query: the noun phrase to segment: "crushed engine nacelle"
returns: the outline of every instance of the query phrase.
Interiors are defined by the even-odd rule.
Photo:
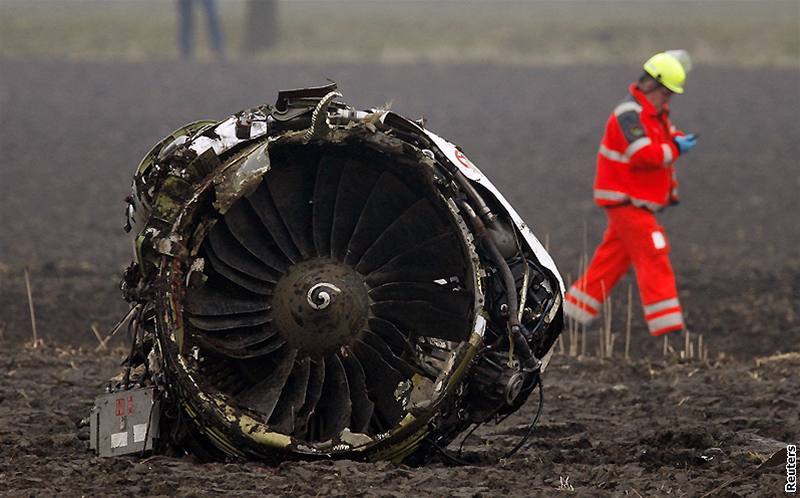
[[[199,121],[182,127],[156,145],[137,168],[128,208],[128,229],[134,232],[136,260],[127,271],[121,287],[131,304],[132,351],[128,371],[114,389],[153,384],[159,393],[161,444],[175,445],[209,458],[232,457],[272,462],[295,458],[333,457],[365,460],[423,458],[435,447],[445,445],[471,424],[484,422],[519,409],[537,385],[562,324],[563,285],[552,260],[530,230],[492,184],[458,148],[416,123],[383,108],[360,112],[338,101],[335,85],[280,92],[276,104],[247,109],[221,122]]]

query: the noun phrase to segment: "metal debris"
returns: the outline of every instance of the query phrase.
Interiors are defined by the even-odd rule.
[[[517,410],[533,391],[561,328],[563,285],[554,263],[532,232],[492,184],[459,148],[413,121],[385,109],[358,111],[341,102],[333,85],[280,92],[276,104],[248,109],[220,122],[200,121],[181,127],[151,150],[137,169],[127,211],[128,228],[134,235],[135,258],[123,280],[122,291],[137,313],[130,323],[132,342],[125,383],[110,386],[113,394],[130,393],[126,386],[147,386],[160,396],[161,436],[156,447],[179,446],[206,458],[254,459],[271,462],[295,458],[421,460],[473,424],[487,422]]]

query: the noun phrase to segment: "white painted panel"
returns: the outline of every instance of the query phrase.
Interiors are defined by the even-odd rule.
[[[117,448],[124,447],[128,445],[128,432],[120,432],[111,434],[111,448]]]
[[[144,442],[147,434],[147,430],[148,424],[144,423],[145,424],[135,424],[133,427],[133,442],[137,443]]]

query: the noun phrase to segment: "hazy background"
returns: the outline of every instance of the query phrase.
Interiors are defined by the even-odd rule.
[[[695,61],[685,94],[673,100],[673,118],[684,130],[701,132],[700,146],[678,164],[683,203],[660,217],[670,235],[681,298],[693,327],[709,335],[715,348],[730,351],[747,336],[757,350],[769,351],[798,332],[800,273],[800,231],[796,219],[800,174],[800,2],[795,0],[597,1],[279,1],[272,4],[274,14],[262,18],[248,13],[271,2],[252,0],[218,0],[225,47],[222,57],[208,49],[205,11],[195,6],[196,53],[186,60],[179,55],[177,0],[0,0],[0,336],[26,340],[31,332],[23,269],[30,268],[38,328],[47,339],[94,342],[91,325],[105,332],[126,309],[116,285],[131,256],[129,237],[122,231],[124,202],[135,166],[154,143],[182,124],[199,119],[221,119],[243,108],[273,101],[279,89],[338,81],[346,102],[363,109],[392,101],[394,110],[413,118],[426,116],[430,128],[460,145],[504,193],[550,249],[566,280],[577,275],[582,254],[594,250],[606,222],[590,198],[596,151],[608,113],[623,96],[647,57],[663,49],[687,48]],[[636,305],[633,320],[643,348],[651,348]],[[623,309],[628,279],[615,294],[615,305]],[[616,326],[624,328],[624,311],[614,312]]]
[[[312,496],[552,496],[574,488],[573,496],[770,496],[786,482],[783,467],[757,466],[769,445],[800,441],[798,359],[800,324],[800,0],[366,1],[218,0],[225,45],[221,57],[209,49],[204,11],[196,7],[196,52],[190,59],[179,56],[177,0],[0,0],[0,495],[7,496],[137,496]],[[535,397],[500,426],[483,426],[466,443],[467,454],[482,454],[480,466],[454,467],[439,464],[413,469],[388,463],[290,462],[274,468],[239,463],[195,464],[192,460],[165,457],[98,459],[88,452],[76,427],[124,357],[120,332],[114,353],[84,354],[98,346],[92,328],[104,335],[127,310],[117,285],[132,256],[130,237],[123,232],[125,201],[135,167],[152,146],[180,125],[200,119],[222,119],[239,110],[274,101],[278,90],[337,81],[347,103],[364,109],[392,101],[394,110],[411,118],[426,117],[428,128],[458,144],[495,184],[548,247],[566,281],[576,277],[582,256],[590,256],[605,227],[604,213],[591,202],[598,143],[609,114],[652,53],[682,47],[695,61],[684,94],[672,100],[672,116],[678,127],[701,134],[698,147],[677,162],[682,203],[658,216],[669,236],[681,301],[694,338],[703,333],[710,363],[662,359],[662,340],[649,337],[637,297],[633,298],[631,362],[621,360],[631,271],[612,296],[615,357],[595,362],[599,324],[588,329],[587,359],[557,355],[547,371],[544,412],[527,447],[498,466],[487,462],[519,441],[538,406]],[[31,325],[24,269],[28,269],[38,332],[47,347],[30,349]],[[684,337],[671,337],[677,351]]]
[[[681,47],[690,51],[698,64],[798,66],[798,40],[800,29],[800,3],[795,0],[565,0],[533,1],[451,0],[352,0],[328,1],[274,0],[276,16],[264,23],[268,36],[278,33],[272,48],[252,55],[261,61],[458,62],[486,62],[506,64],[550,64],[635,62],[666,47]],[[176,41],[176,2],[167,0],[0,0],[0,57],[45,57],[90,60],[138,61],[175,58],[178,53]],[[240,59],[247,32],[245,14],[256,0],[217,0],[229,58]],[[199,58],[204,59],[210,55],[205,39],[206,29],[200,29]]]

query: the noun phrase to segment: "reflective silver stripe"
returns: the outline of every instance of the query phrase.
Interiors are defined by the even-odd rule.
[[[632,111],[638,112],[636,113],[641,112],[642,108],[638,103],[634,102],[623,102],[617,106],[614,110],[615,117],[627,112]]]
[[[574,304],[570,302],[565,300],[563,309],[566,316],[579,323],[583,324],[587,324],[592,321],[592,319],[595,317],[585,310],[580,308]]]
[[[598,147],[598,153],[607,158],[614,161],[627,164],[630,160],[630,157],[643,148],[652,144],[652,140],[648,137],[642,137],[629,144],[624,153],[612,150],[602,144]],[[671,149],[670,151],[670,161],[671,159]]]
[[[595,310],[599,310],[601,307],[601,303],[596,299],[577,288],[578,287],[572,286],[568,292],[568,294],[572,295],[575,299],[591,307]]]
[[[601,144],[598,150],[599,154],[611,160],[624,163],[628,163],[628,158],[624,155],[616,151],[614,151]]]
[[[669,144],[663,143],[661,146],[663,151],[664,157],[663,164],[664,166],[668,166],[673,160],[672,150]]]
[[[657,211],[665,207],[665,204],[655,202],[637,198],[630,197],[628,194],[622,192],[607,190],[595,189],[593,196],[595,200],[613,201],[620,202],[629,202],[634,206],[648,209],[652,211]]]
[[[627,160],[631,157],[637,152],[643,148],[652,144],[652,140],[648,137],[642,137],[629,144],[624,154],[624,156]]]
[[[651,320],[648,320],[648,326],[651,333],[654,333],[668,327],[683,325],[683,317],[681,311],[667,314]]]
[[[617,201],[629,201],[629,196],[622,192],[606,190],[596,189],[594,191],[594,199],[600,200]]]
[[[644,311],[645,315],[650,315],[657,312],[667,309],[676,307],[680,307],[680,304],[678,298],[673,298],[646,305],[644,305]]]
[[[648,209],[652,211],[657,211],[663,208],[664,204],[659,203],[636,198],[630,198],[631,204],[637,207],[643,207]]]

